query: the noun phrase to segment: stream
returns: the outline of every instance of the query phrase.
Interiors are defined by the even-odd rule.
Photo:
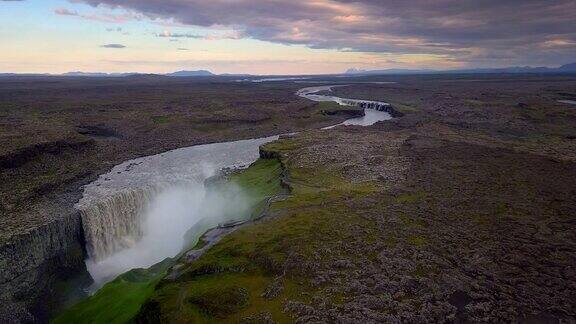
[[[95,291],[119,275],[134,268],[147,268],[169,257],[177,256],[185,246],[185,235],[190,240],[190,228],[196,228],[192,240],[197,240],[204,231],[217,226],[220,222],[230,220],[220,216],[241,212],[249,207],[243,201],[243,192],[214,195],[207,192],[203,182],[224,168],[245,168],[259,158],[259,146],[278,139],[277,135],[267,137],[186,147],[151,156],[130,160],[116,166],[108,173],[102,175],[95,181],[84,187],[83,197],[75,206],[81,213],[88,255],[86,262],[88,270],[94,280],[94,284],[90,290]],[[342,105],[374,107],[374,109],[365,108],[365,116],[349,119],[340,124],[324,128],[328,129],[341,125],[357,125],[366,126],[392,118],[388,112],[376,110],[388,103],[341,98],[330,95],[322,95],[317,92],[330,92],[336,86],[309,87],[299,90],[296,95],[318,102],[332,101]]]

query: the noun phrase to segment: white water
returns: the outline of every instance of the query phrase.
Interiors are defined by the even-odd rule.
[[[329,85],[327,86],[322,86],[310,87],[299,90],[297,94],[302,97],[313,101],[322,102],[335,102],[344,106],[357,106],[360,104],[369,104],[385,106],[389,104],[387,103],[374,101],[350,99],[327,95],[318,95],[317,92],[327,91],[331,92],[334,87],[340,87],[348,85]],[[342,125],[350,125],[369,126],[375,124],[376,122],[388,120],[392,119],[392,116],[387,112],[368,108],[364,110],[365,115],[360,117],[349,119],[340,124],[335,125],[323,128],[324,129],[330,129]]]
[[[389,113],[381,111],[370,109],[365,109],[364,111],[365,115],[360,117],[349,119],[340,124],[329,126],[322,129],[331,129],[338,126],[343,125],[345,126],[350,125],[365,126],[369,126],[374,124],[378,122],[393,119]]]
[[[207,193],[203,184],[205,179],[213,175],[222,168],[234,168],[247,166],[258,158],[260,145],[276,140],[278,135],[264,138],[187,147],[152,156],[131,160],[114,167],[111,172],[100,176],[98,180],[85,187],[83,197],[75,207],[81,211],[89,258],[86,263],[89,271],[98,286],[131,269],[136,268],[148,267],[166,258],[176,256],[183,247],[185,232],[200,222],[214,226],[221,222],[221,215],[230,215],[229,211],[234,211],[237,215],[245,212],[245,198],[241,192],[235,191]]]
[[[576,105],[576,101],[572,100],[558,100],[558,102],[568,104]]]
[[[165,189],[154,198],[144,213],[142,228],[142,238],[127,248],[119,251],[100,261],[89,259],[86,264],[95,282],[92,289],[97,289],[118,275],[135,268],[147,268],[161,261],[167,257],[172,257],[178,254],[185,246],[185,237],[190,228],[195,228],[195,239],[205,231],[223,222],[238,219],[249,212],[248,197],[238,187],[230,186],[217,191],[207,191],[202,183],[190,183],[185,185],[178,185]]]
[[[114,167],[111,171],[85,187],[83,197],[75,207],[81,211],[89,258],[86,262],[88,270],[95,281],[95,290],[118,275],[135,268],[146,268],[167,258],[176,256],[182,249],[190,230],[194,228],[192,240],[222,221],[230,220],[247,212],[246,195],[237,188],[229,187],[224,191],[206,191],[203,181],[223,168],[245,167],[258,159],[260,145],[276,140],[278,136],[194,146],[127,161]],[[355,105],[361,101],[329,96],[316,95],[318,91],[331,90],[332,85],[302,89],[296,94],[314,101],[335,101],[342,105]],[[365,109],[366,116],[350,119],[339,125],[371,125],[378,121],[391,119],[388,113],[371,109]]]

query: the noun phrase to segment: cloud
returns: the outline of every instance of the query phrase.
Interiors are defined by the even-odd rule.
[[[312,48],[362,52],[435,55],[470,65],[503,65],[512,63],[555,64],[576,58],[576,2],[572,0],[543,1],[539,0],[412,0],[297,0],[287,1],[227,0],[76,0],[99,8],[122,9],[156,20],[172,21],[179,24],[209,27],[224,27],[234,30],[237,36],[284,44],[301,44]]]
[[[55,14],[63,16],[72,16],[77,17],[88,20],[109,23],[115,23],[119,24],[134,20],[141,20],[142,18],[141,16],[133,14],[123,14],[119,15],[109,14],[96,13],[88,14],[82,14],[76,11],[63,8],[58,8],[54,10]]]
[[[166,30],[156,34],[157,37],[174,39],[181,38],[197,39],[210,40],[236,39],[240,39],[244,36],[242,34],[236,31],[230,31],[222,33],[207,35],[203,35],[187,33],[172,33]]]
[[[157,37],[168,38],[185,38],[200,39],[204,38],[204,36],[195,34],[183,33],[172,33],[168,31],[164,31],[161,33],[156,34]]]
[[[121,49],[126,48],[126,46],[121,44],[105,44],[100,46],[102,48]]]

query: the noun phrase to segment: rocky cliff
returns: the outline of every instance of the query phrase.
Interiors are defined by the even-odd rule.
[[[12,236],[0,245],[0,317],[3,322],[45,322],[58,304],[64,301],[65,296],[68,292],[61,283],[74,277],[80,276],[89,281],[84,262],[85,254],[81,221],[79,213],[72,211],[57,219],[40,226],[31,229],[27,232]],[[41,298],[50,295],[49,299]]]

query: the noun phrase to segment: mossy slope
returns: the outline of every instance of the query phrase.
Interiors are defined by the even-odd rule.
[[[168,268],[175,264],[173,259],[166,260],[148,269],[134,269],[120,276],[100,289],[94,296],[75,305],[53,320],[54,323],[125,323],[133,319],[142,305],[151,295],[157,283],[166,275]],[[259,160],[246,169],[230,175],[222,185],[227,186],[231,184],[238,185],[250,200],[252,213],[248,215],[238,215],[236,219],[248,218],[262,212],[263,203],[266,199],[279,193],[282,189],[280,181],[282,169],[277,159],[270,160]],[[199,238],[198,243],[193,249],[201,249],[202,238]],[[210,309],[212,304],[208,303],[204,306]]]
[[[107,284],[94,295],[87,299],[72,307],[59,316],[54,319],[51,323],[125,323],[132,319],[139,310],[141,306],[153,292],[156,284],[166,273],[167,270],[172,263],[172,259],[167,259],[148,269],[134,269],[121,275],[111,282]]]
[[[371,182],[353,184],[337,173],[317,169],[299,168],[291,164],[289,159],[283,158],[292,194],[286,199],[272,203],[270,209],[271,216],[256,224],[242,228],[228,236],[196,261],[189,264],[177,280],[163,280],[138,317],[140,322],[217,322],[259,321],[270,319],[281,322],[288,322],[292,320],[285,308],[288,301],[307,303],[320,292],[319,287],[310,283],[311,263],[325,261],[315,253],[322,248],[333,249],[343,256],[352,257],[339,249],[342,242],[356,239],[347,227],[360,226],[370,233],[372,225],[347,206],[346,202],[379,191],[378,184]],[[266,156],[281,156],[300,147],[298,140],[290,138],[267,144],[263,149]],[[273,160],[259,160],[262,165],[271,164]]]

